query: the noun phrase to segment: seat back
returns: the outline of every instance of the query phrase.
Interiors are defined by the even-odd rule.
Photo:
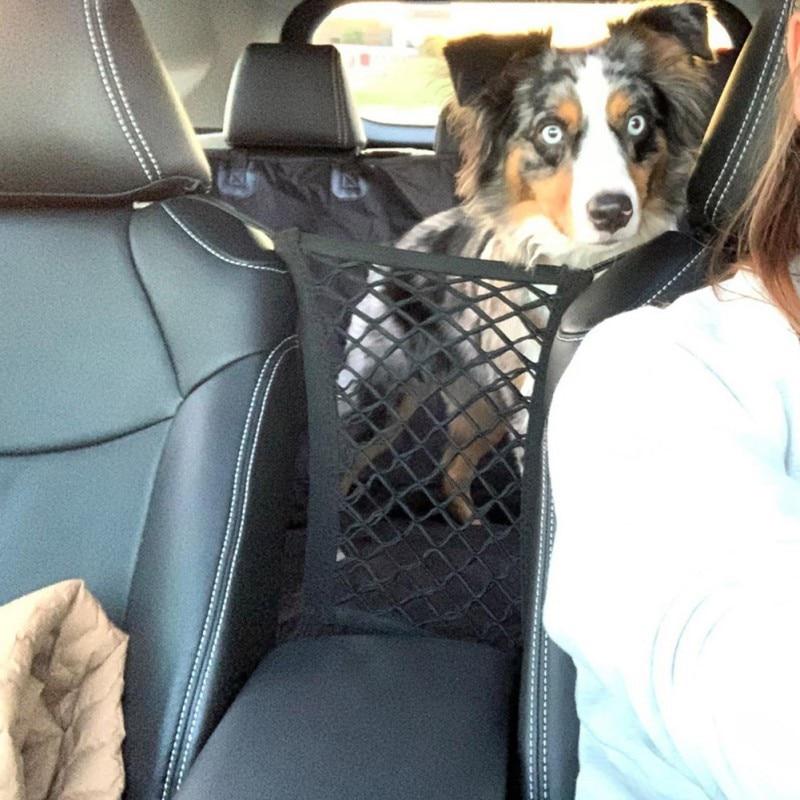
[[[792,0],[776,0],[765,3],[758,13],[709,126],[696,169],[689,186],[689,220],[686,232],[669,232],[613,263],[565,313],[552,349],[547,376],[546,400],[548,407],[558,381],[587,333],[602,320],[643,305],[667,305],[682,294],[704,285],[712,243],[710,235],[740,205],[761,165],[773,126],[774,94],[784,72],[783,36]],[[557,520],[545,470],[539,488],[535,563],[530,575],[527,638],[520,697],[519,738],[524,798],[564,800],[574,797],[578,765],[578,723],[574,699],[575,671],[571,660],[548,636],[542,625],[542,611]]]
[[[243,54],[231,81],[223,136],[205,137],[214,174],[214,193],[273,231],[292,227],[341,239],[377,242],[393,242],[423,218],[453,205],[453,177],[458,160],[423,151],[408,152],[364,151],[365,139],[360,119],[353,106],[338,50],[331,45],[279,44],[250,44]]]
[[[0,603],[63,578],[83,577],[115,623],[130,634],[125,691],[127,797],[170,797],[202,742],[275,636],[283,523],[294,438],[303,401],[298,389],[293,294],[284,266],[265,245],[264,236],[200,197],[182,196],[208,185],[210,173],[202,151],[128,0],[64,1],[40,4],[9,0],[0,45],[14,68],[0,77],[0,96],[14,112],[0,120],[4,157],[0,169],[0,333],[3,388],[0,403]]]

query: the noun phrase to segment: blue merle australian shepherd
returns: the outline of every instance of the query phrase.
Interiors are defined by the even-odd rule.
[[[456,185],[462,204],[422,221],[396,244],[400,249],[502,260],[523,269],[540,262],[586,268],[631,249],[675,227],[685,207],[687,185],[713,105],[707,7],[700,2],[641,6],[625,20],[611,24],[607,40],[583,49],[558,49],[551,46],[549,32],[500,37],[478,36],[450,43],[444,52],[453,74],[472,75],[456,82],[458,102],[450,116],[463,158]],[[408,323],[392,312],[399,290],[375,270],[368,280],[380,287],[364,296],[350,323],[344,366],[339,375],[340,413],[345,417],[377,396],[392,404],[391,424],[367,442],[343,482],[346,491],[364,467],[387,445],[433,389],[417,373],[430,337],[411,335],[404,350],[393,343],[408,333]],[[503,415],[513,400],[500,390],[491,397],[476,395],[475,385],[488,386],[497,371],[486,365],[469,369],[462,380],[447,384],[449,444],[442,456],[442,488],[452,514],[461,522],[473,515],[470,488],[479,461],[513,428],[518,435],[528,427],[525,414]],[[472,338],[459,343],[462,364],[476,363],[475,354],[499,349],[476,312],[458,310],[460,329],[482,328]],[[507,351],[497,368],[507,372],[519,367],[519,357]],[[529,377],[517,389],[526,396],[533,385]],[[491,317],[493,302],[476,300]]]

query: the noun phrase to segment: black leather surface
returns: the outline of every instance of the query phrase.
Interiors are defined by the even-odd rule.
[[[516,668],[512,658],[486,646],[443,640],[390,637],[352,636],[294,641],[275,650],[257,670],[203,749],[179,796],[183,800],[219,797],[280,800],[407,800],[414,797],[430,800],[499,800],[506,798],[512,690]]]
[[[438,155],[457,155],[459,152],[459,142],[452,133],[448,124],[448,119],[450,112],[449,106],[445,106],[440,113],[438,118],[435,132],[434,149]]]
[[[667,304],[681,294],[704,284],[708,265],[707,250],[694,238],[678,232],[668,232],[613,262],[607,271],[598,277],[587,290],[573,302],[562,318],[559,330],[553,342],[547,376],[547,398],[548,406],[559,380],[586,334],[604,319],[646,304]]]
[[[0,332],[3,385],[14,390],[0,392],[0,453],[15,454],[72,447],[103,441],[156,423],[174,414],[181,397],[164,343],[128,253],[128,214],[111,211],[54,210],[43,217],[41,213],[15,210],[0,214],[0,285],[14,291],[0,291]],[[92,315],[85,312],[88,297],[95,303]],[[136,370],[120,370],[123,363],[139,364]],[[88,398],[86,386],[97,388]]]
[[[0,46],[5,67],[0,76],[0,106],[5,110],[0,121],[0,202],[54,203],[68,199],[75,203],[125,202],[131,199],[157,199],[206,186],[210,178],[208,166],[187,117],[163,67],[147,41],[130,0],[54,0],[32,3],[27,0],[8,0],[3,4]]]
[[[523,796],[527,798],[548,798],[552,800],[573,800],[579,763],[578,754],[579,725],[575,708],[575,668],[570,658],[549,639],[543,626],[542,616],[555,528],[555,514],[550,493],[548,473],[545,466],[540,480],[537,536],[535,547],[535,566],[531,574],[529,594],[529,622],[523,664],[523,675],[520,688],[520,703],[518,737],[522,776]]]
[[[786,73],[786,63],[784,41],[785,24],[792,9],[792,0],[764,0],[757,19],[737,61],[710,125],[689,189],[690,221],[697,227],[720,227],[740,207],[763,163],[772,139],[776,111],[775,94],[780,87]]]
[[[163,206],[97,212],[54,210],[0,212],[3,247],[0,258],[4,385],[0,426],[0,603],[62,578],[83,577],[117,623],[130,633],[125,694],[127,798],[168,798],[215,721],[275,638],[280,559],[297,431],[303,411],[294,328],[294,293],[280,261],[238,220],[201,199],[182,198]]]
[[[173,200],[141,210],[135,215],[130,231],[130,246],[144,287],[159,321],[174,367],[178,385],[185,394],[207,377],[243,354],[260,350],[265,342],[276,343],[294,331],[293,305],[286,300],[292,293],[290,280],[282,261],[258,244],[259,234],[225,212],[199,198],[188,197]]]
[[[168,791],[176,789],[199,746],[264,653],[275,643],[280,575],[279,567],[291,475],[290,462],[301,404],[296,400],[297,352],[291,340],[267,357],[260,353],[235,362],[193,392],[176,417],[165,446],[142,540],[125,622],[126,630],[143,632],[131,645],[126,672],[126,759],[129,793],[136,797],[160,796],[165,775]]]
[[[365,145],[365,136],[350,95],[338,50],[330,45],[283,44],[251,44],[245,50],[236,67],[229,92],[225,114],[224,131],[227,142],[233,147],[258,148],[317,148],[342,151],[356,151]]]
[[[0,553],[0,603],[5,603],[23,594],[61,580],[78,577],[84,578],[115,624],[122,624],[153,484],[161,453],[170,424],[168,420],[139,431],[125,434],[103,444],[22,455],[0,456]],[[0,418],[0,428],[3,432],[18,419]],[[96,397],[87,389],[85,393],[86,404],[91,406]],[[59,392],[59,384],[48,383],[49,391]]]

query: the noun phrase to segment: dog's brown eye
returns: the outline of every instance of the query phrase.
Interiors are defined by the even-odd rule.
[[[550,123],[541,128],[539,135],[544,144],[551,146],[558,145],[563,141],[564,135],[564,131],[562,127],[555,123]]]

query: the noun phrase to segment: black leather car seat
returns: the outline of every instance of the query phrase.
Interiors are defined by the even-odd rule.
[[[210,134],[202,138],[214,171],[213,190],[217,196],[273,231],[291,227],[353,241],[393,242],[424,217],[453,205],[453,176],[457,162],[451,155],[444,159],[431,152],[364,151],[366,141],[361,122],[351,98],[339,51],[334,46],[286,43],[264,44],[249,44],[239,61],[230,84],[223,135]]]
[[[792,7],[792,0],[769,0],[754,10],[751,31],[735,65],[708,130],[689,190],[689,216],[685,233],[669,232],[617,261],[577,299],[563,317],[552,350],[547,376],[549,401],[560,378],[586,334],[603,319],[643,305],[663,305],[704,284],[714,233],[740,205],[757,175],[771,139],[776,92],[785,70],[784,28]],[[542,624],[542,606],[545,594],[550,554],[557,531],[557,522],[545,474],[539,492],[536,568],[531,602],[532,612],[520,694],[519,739],[525,799],[570,800],[574,795],[578,766],[578,724],[574,701],[575,672],[571,660],[547,636]]]
[[[194,194],[210,183],[209,167],[187,118],[128,0],[62,0],[44,3],[10,0],[4,4],[0,44],[8,68],[0,77],[0,100],[5,110],[0,123],[0,373],[0,603],[65,577],[83,577],[116,624],[131,634],[125,691],[127,797],[132,800],[170,798],[188,765],[237,690],[275,638],[279,576],[278,568],[289,475],[282,457],[293,449],[298,408],[297,363],[291,283],[261,234]]]

